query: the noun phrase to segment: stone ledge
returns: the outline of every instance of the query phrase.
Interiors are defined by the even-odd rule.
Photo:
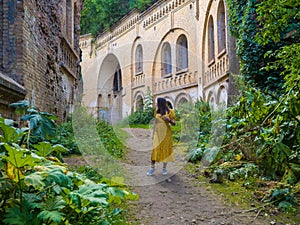
[[[26,95],[26,91],[24,87],[9,77],[0,72],[0,85],[5,87],[6,88],[13,90],[19,93],[19,94]]]

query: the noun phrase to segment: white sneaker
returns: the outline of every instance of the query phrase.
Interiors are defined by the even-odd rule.
[[[153,167],[152,166],[148,172],[147,171],[147,176],[152,176],[154,172],[155,168]]]

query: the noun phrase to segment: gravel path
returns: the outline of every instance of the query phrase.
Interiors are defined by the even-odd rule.
[[[125,165],[131,178],[128,182],[132,190],[140,196],[139,200],[130,204],[133,204],[131,212],[132,220],[138,220],[139,224],[148,225],[176,225],[199,224],[207,225],[214,224],[271,224],[267,221],[260,217],[256,218],[256,213],[252,212],[237,213],[241,211],[246,211],[246,209],[238,209],[233,206],[225,205],[220,197],[212,192],[207,183],[202,183],[191,177],[183,167],[185,163],[179,147],[175,147],[176,163],[168,164],[168,176],[161,175],[162,164],[158,164],[154,175],[151,177],[145,176],[149,167],[149,161],[151,150],[152,140],[150,131],[146,129],[130,128],[126,128],[129,135],[127,142],[127,156]]]

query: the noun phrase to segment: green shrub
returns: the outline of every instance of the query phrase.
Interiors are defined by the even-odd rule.
[[[131,114],[128,118],[129,125],[134,124],[149,124],[150,122],[154,117],[154,113],[152,108],[151,108],[147,110],[139,110]]]
[[[73,129],[71,120],[66,121],[68,122],[63,123],[57,127],[56,132],[56,138],[51,140],[52,143],[55,144],[60,144],[69,149],[68,153],[65,154],[81,154],[78,148],[78,146],[75,139]]]
[[[102,120],[98,120],[96,123],[96,127],[101,141],[107,151],[113,156],[118,158],[122,158],[124,155],[124,149],[125,147],[117,136],[112,126],[106,121]]]

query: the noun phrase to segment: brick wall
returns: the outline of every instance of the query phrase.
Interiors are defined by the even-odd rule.
[[[3,29],[0,33],[0,71],[20,84],[23,85],[27,93],[25,98],[40,110],[49,112],[58,116],[61,120],[65,119],[68,113],[68,105],[73,102],[70,98],[73,93],[69,90],[75,90],[78,82],[79,74],[79,65],[78,32],[73,28],[79,26],[79,18],[73,20],[76,24],[71,24],[71,29],[74,33],[72,41],[65,41],[66,31],[66,0],[30,0],[26,1],[8,0],[0,0],[0,15],[4,15],[1,19],[0,25]],[[83,3],[82,0],[70,0],[72,8],[76,8],[80,11]],[[60,48],[62,42],[67,43],[62,51]],[[66,57],[62,54],[69,55]],[[68,60],[72,56],[72,60]],[[73,19],[74,13],[71,16]]]

